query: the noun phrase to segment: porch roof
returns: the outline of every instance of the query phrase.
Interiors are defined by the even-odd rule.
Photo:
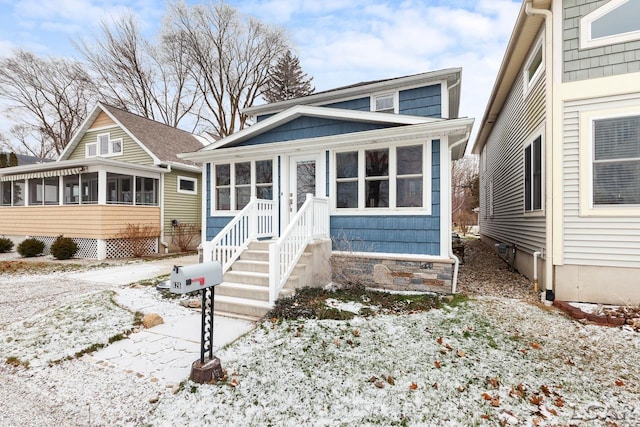
[[[169,171],[164,167],[140,165],[104,158],[92,158],[88,159],[65,160],[61,161],[4,168],[0,169],[0,181],[5,181],[25,179],[72,175],[83,172],[90,166],[102,166],[116,168],[125,168],[134,171],[139,171],[161,173],[165,173]]]
[[[310,149],[315,146],[324,149],[334,149],[344,147],[363,145],[373,142],[389,142],[404,141],[427,138],[437,139],[445,136],[449,137],[449,145],[452,150],[452,161],[462,157],[474,122],[473,118],[449,119],[433,119],[378,113],[370,113],[368,114],[420,119],[417,123],[382,129],[303,139],[283,141],[257,145],[233,147],[222,149],[201,150],[193,153],[185,153],[180,155],[187,159],[200,162],[219,161],[242,158],[251,158],[257,156],[274,155],[299,151],[303,149]]]

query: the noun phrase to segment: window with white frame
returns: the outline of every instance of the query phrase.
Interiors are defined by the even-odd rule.
[[[630,116],[593,120],[593,202],[593,206],[614,205],[640,205],[640,116]]]
[[[86,144],[86,157],[90,157],[101,156],[105,157],[108,156],[113,156],[122,155],[123,151],[123,146],[122,139],[111,139],[109,133],[105,134],[99,134],[97,137],[97,142],[93,143]]]
[[[396,113],[396,93],[388,93],[386,94],[373,95],[371,98],[371,111],[389,113]]]
[[[580,49],[590,48],[638,40],[640,40],[640,21],[638,18],[640,15],[640,0],[612,0],[580,19]]]
[[[540,134],[524,147],[524,153],[524,208],[525,212],[538,211],[542,210],[543,206],[542,199],[543,192],[542,173],[542,136]]]
[[[197,194],[197,179],[195,178],[179,176],[177,178],[178,183],[177,184],[177,192],[185,194]]]
[[[28,180],[29,196],[29,205],[55,205],[59,204],[59,177],[47,177],[45,178],[33,178]]]
[[[215,165],[213,178],[214,194],[214,211],[221,211],[242,210],[249,202],[252,196],[260,199],[273,200],[273,160],[259,160],[257,161],[237,162],[233,163],[219,164]]]
[[[525,64],[523,71],[524,91],[526,95],[538,79],[542,72],[544,64],[544,52],[542,40],[541,36],[530,54]]]
[[[428,207],[426,199],[425,188],[429,188],[426,182],[428,163],[426,159],[427,146],[421,144],[365,149],[354,151],[336,152],[335,157],[335,209],[354,209],[365,210],[379,208],[407,209]]]

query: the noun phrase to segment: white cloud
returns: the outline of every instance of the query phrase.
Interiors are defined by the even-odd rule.
[[[11,42],[7,40],[0,40],[0,57],[8,56],[15,47],[12,42]]]

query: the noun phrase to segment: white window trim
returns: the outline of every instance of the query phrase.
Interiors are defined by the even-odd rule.
[[[111,139],[110,133],[101,133],[96,135],[96,142],[90,143],[85,144],[85,157],[89,158],[92,157],[109,157],[122,156],[124,151],[124,146],[123,139],[119,138]],[[108,154],[100,154],[100,137],[104,137],[102,136],[107,136],[108,140]],[[113,143],[118,141],[120,142],[120,152],[113,152]],[[89,153],[89,147],[95,147],[96,155],[90,155]]]
[[[425,142],[405,141],[395,144],[373,144],[355,148],[343,148],[332,152],[330,177],[331,183],[331,193],[330,202],[332,215],[347,216],[365,216],[369,215],[376,216],[411,215],[430,216],[432,212],[432,138]],[[423,150],[423,206],[418,208],[414,207],[397,207],[397,180],[396,147],[414,146],[422,144]],[[365,198],[366,181],[365,176],[365,160],[364,151],[389,148],[389,207],[366,207]],[[336,208],[337,180],[335,168],[336,162],[336,154],[358,151],[358,208]]]
[[[632,41],[640,40],[640,30],[628,32],[610,36],[602,37],[594,39],[591,34],[592,23],[615,9],[628,2],[628,0],[611,0],[611,1],[593,11],[581,18],[579,26],[580,30],[580,49],[592,48]]]
[[[388,91],[384,92],[380,92],[371,94],[370,99],[370,111],[376,112],[376,99],[380,97],[391,96],[393,97],[393,102],[394,114],[398,114],[399,110],[399,93],[397,90],[390,92]],[[387,112],[387,114],[391,114],[391,112]]]
[[[546,149],[544,128],[545,130],[545,124],[543,123],[526,141],[522,149],[523,169],[522,168],[523,176],[522,190],[523,192],[522,207],[523,215],[526,217],[545,216],[545,184],[546,180],[545,165],[545,153]],[[525,182],[524,177],[524,162],[526,161],[525,154],[527,147],[532,146],[534,141],[540,136],[541,144],[541,190],[540,194],[541,200],[541,209],[536,209],[526,210],[526,190],[524,187]],[[531,196],[533,199],[533,186],[532,188]],[[531,200],[532,205],[533,207],[533,200]],[[533,148],[532,150],[532,156],[533,154]],[[531,183],[533,184],[533,179]]]
[[[234,216],[241,210],[235,209],[236,204],[235,179],[235,164],[249,162],[251,170],[251,198],[256,197],[256,188],[257,184],[256,177],[256,162],[263,161],[272,161],[272,200],[277,200],[278,192],[277,182],[278,174],[277,166],[278,168],[277,158],[257,158],[257,159],[234,161],[222,161],[218,163],[211,163],[210,184],[211,191],[210,198],[210,217],[222,216],[223,217]],[[216,209],[217,202],[216,181],[216,166],[226,164],[230,165],[230,210],[220,210]]]
[[[593,125],[596,120],[634,116],[640,115],[640,109],[636,106],[625,107],[586,111],[580,113],[579,143],[579,150],[580,154],[579,163],[579,169],[580,195],[579,199],[580,207],[580,215],[587,217],[617,217],[640,216],[640,207],[633,205],[614,205],[594,206],[593,201],[593,172],[594,144]]]
[[[545,69],[545,47],[543,40],[545,35],[544,33],[540,35],[535,43],[533,49],[529,53],[522,70],[523,76],[523,96],[526,98],[540,78]],[[530,79],[528,75],[529,69],[538,51],[541,51],[541,62],[537,70]]]
[[[487,217],[489,218],[493,218],[494,216],[494,180],[492,176],[487,185],[487,196],[488,200],[487,205]]]
[[[199,179],[190,177],[182,176],[177,176],[177,193],[193,195],[197,195],[198,193],[197,188],[198,190],[198,180]],[[194,189],[193,191],[185,190],[181,190],[180,187],[180,181],[186,181],[193,182],[194,184]]]

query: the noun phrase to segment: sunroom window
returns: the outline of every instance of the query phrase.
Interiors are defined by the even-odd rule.
[[[365,181],[366,207],[389,207],[389,149],[380,149],[378,150],[365,150],[365,161],[366,165],[365,174]]]
[[[0,191],[1,195],[0,200],[2,206],[11,206],[12,202],[12,182],[10,181],[6,181],[4,182],[0,182]]]
[[[18,180],[13,182],[12,190],[13,206],[25,206],[25,196],[26,184],[25,180]]]
[[[140,177],[136,177],[136,205],[143,205],[158,206],[158,180],[153,178]]]
[[[112,173],[107,173],[107,204],[133,204],[133,187],[132,176]]]
[[[335,167],[336,195],[335,205],[336,209],[358,209],[363,210],[379,208],[405,209],[410,208],[425,208],[425,181],[427,177],[426,146],[422,144],[373,149],[364,149],[356,151],[338,152],[335,157]]]
[[[273,198],[273,160],[259,160],[254,161],[220,164],[215,165],[214,171],[214,178],[215,195],[214,210],[219,211],[241,210],[247,205],[252,197],[269,200]]]
[[[98,204],[98,172],[94,172],[90,173],[81,174],[80,178],[81,186],[82,204]]]
[[[594,146],[593,165],[593,205],[640,205],[640,116],[632,116],[597,120],[593,120],[593,142]]]
[[[59,203],[59,177],[48,177],[46,178],[34,178],[28,180],[29,190],[29,205],[44,205],[42,204],[53,205]]]

